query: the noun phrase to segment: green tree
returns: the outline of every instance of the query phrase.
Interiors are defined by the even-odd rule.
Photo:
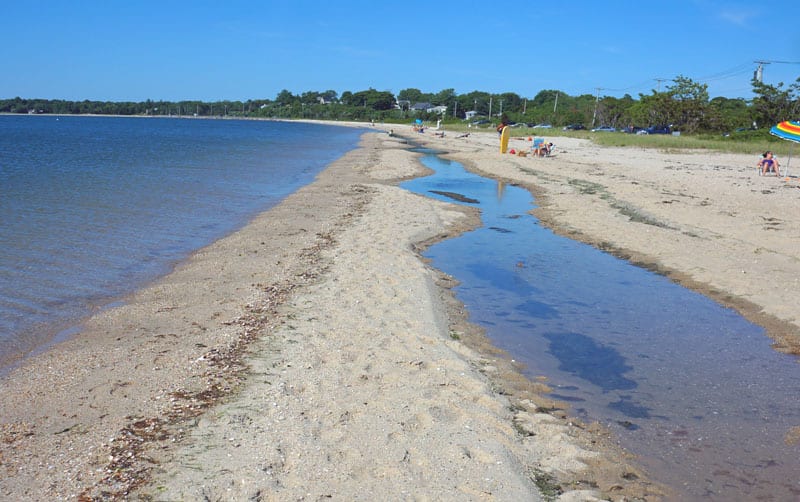
[[[409,101],[412,105],[416,103],[430,101],[430,95],[424,94],[421,90],[414,88],[408,88],[400,91],[397,96],[398,101],[402,100],[405,101]]]
[[[311,105],[319,103],[320,93],[315,91],[308,91],[303,93],[300,97],[300,102],[306,105]]]
[[[709,103],[707,116],[705,125],[708,130],[717,131],[730,131],[740,127],[748,126],[752,123],[751,111],[746,100],[741,98],[733,99],[722,97],[715,97]]]
[[[290,104],[295,101],[295,97],[289,90],[283,89],[277,96],[275,100],[278,104],[285,105]]]
[[[782,82],[774,86],[760,82],[755,79],[752,80],[753,92],[756,96],[753,100],[752,107],[752,118],[759,126],[768,127],[784,120],[796,119],[800,108],[798,104],[798,94],[800,90],[800,78],[799,78],[784,91]]]
[[[631,108],[631,118],[638,122],[650,125],[669,125],[688,133],[693,133],[703,128],[707,119],[709,97],[706,84],[697,83],[687,77],[679,76],[673,80],[673,85],[668,85],[664,93],[653,90],[651,95],[640,95],[640,105]]]
[[[352,95],[352,105],[355,107],[362,106],[374,110],[389,110],[393,108],[395,102],[394,95],[388,91],[379,91],[371,88],[365,91],[360,91]]]
[[[338,95],[336,91],[332,90],[327,90],[321,93],[321,97],[326,101],[324,102],[331,103],[337,101]]]
[[[688,78],[680,75],[673,80],[674,84],[667,86],[668,94],[672,102],[671,123],[687,133],[695,132],[701,128],[705,119],[709,100],[708,85],[695,82]]]
[[[466,110],[475,111],[482,115],[488,115],[489,109],[489,104],[491,95],[489,93],[480,91],[473,91],[459,98],[459,108],[463,108]]]
[[[454,89],[450,88],[441,91],[431,96],[430,102],[435,105],[443,105],[448,106],[452,108],[455,101],[456,94]]]

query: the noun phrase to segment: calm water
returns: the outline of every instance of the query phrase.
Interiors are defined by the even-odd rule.
[[[99,307],[169,270],[170,266],[195,250],[232,231],[311,180],[326,165],[356,146],[362,130],[307,124],[222,120],[0,116],[0,364],[43,345],[57,332]]]
[[[800,500],[800,447],[787,445],[783,437],[791,427],[800,425],[800,367],[796,358],[774,352],[763,330],[733,312],[656,274],[640,269],[591,247],[553,234],[527,213],[534,206],[530,192],[467,173],[460,165],[428,155],[422,162],[437,174],[405,183],[407,189],[448,201],[430,191],[454,192],[479,201],[484,227],[434,246],[426,253],[437,267],[461,281],[455,293],[469,310],[472,321],[486,328],[489,337],[515,359],[526,364],[529,377],[547,375],[555,398],[569,403],[571,414],[608,425],[655,479],[673,488],[678,500]]]

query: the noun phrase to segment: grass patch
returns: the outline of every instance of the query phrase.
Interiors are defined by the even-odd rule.
[[[553,476],[537,468],[531,468],[529,475],[532,480],[539,490],[544,500],[549,501],[555,501],[564,491]]]
[[[569,179],[568,182],[570,185],[574,186],[578,189],[580,194],[589,194],[591,195],[599,193],[601,194],[601,198],[607,199],[609,196],[605,189],[605,187],[601,184],[583,180],[573,179]]]
[[[705,152],[712,151],[755,155],[760,154],[767,150],[772,150],[779,156],[787,156],[791,145],[770,135],[766,130],[732,134],[728,137],[709,133],[694,135],[683,134],[679,136],[663,135],[638,135],[619,133],[588,133],[584,135],[601,146],[651,148],[661,150],[667,153],[692,151]]]

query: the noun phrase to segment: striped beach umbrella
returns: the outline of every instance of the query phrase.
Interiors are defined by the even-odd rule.
[[[774,135],[783,139],[795,142],[800,142],[800,121],[784,121],[774,126],[770,130],[770,134]],[[784,174],[784,176],[788,176],[788,169],[791,158],[791,152],[793,148],[790,148],[789,158],[788,158]]]

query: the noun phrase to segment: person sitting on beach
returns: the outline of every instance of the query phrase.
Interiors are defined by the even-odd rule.
[[[532,152],[531,152],[534,156],[543,157],[549,156],[552,150],[553,146],[553,142],[547,143],[542,140],[537,139],[534,143],[532,147]]]
[[[779,165],[777,159],[774,158],[773,152],[767,150],[762,156],[757,165],[757,167],[761,168],[761,174],[764,175],[771,171],[774,172],[776,176],[780,176],[779,171]]]

